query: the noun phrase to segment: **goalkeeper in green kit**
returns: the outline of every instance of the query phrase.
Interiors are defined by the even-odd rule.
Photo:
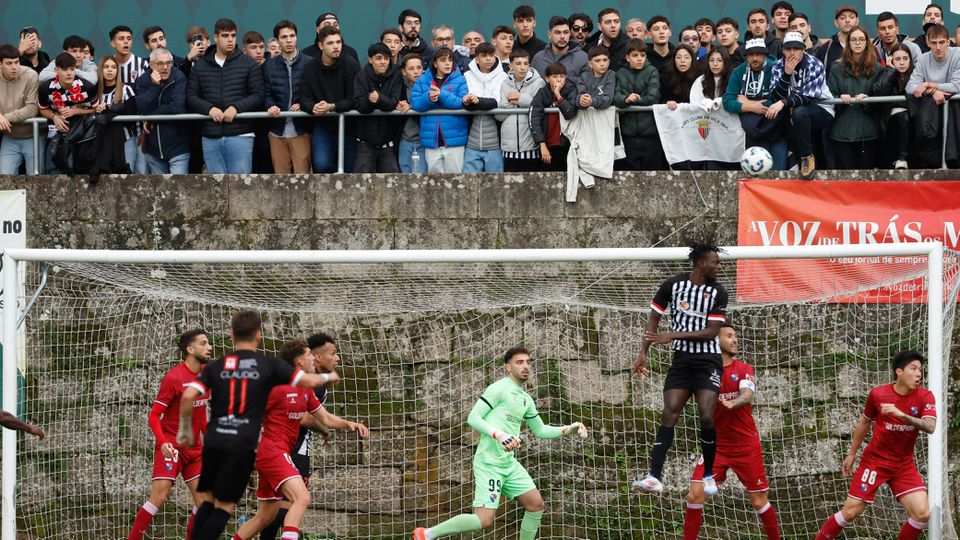
[[[521,424],[525,420],[533,434],[545,439],[575,434],[587,438],[587,428],[579,422],[564,426],[545,425],[538,413],[534,400],[523,388],[531,373],[531,358],[526,348],[516,347],[508,350],[503,357],[508,376],[488,386],[469,414],[468,424],[482,434],[474,459],[475,494],[473,514],[461,514],[431,528],[416,528],[413,534],[414,540],[430,540],[456,534],[471,533],[491,526],[500,503],[500,497],[516,498],[525,510],[520,529],[519,540],[533,540],[537,535],[544,508],[544,502],[539,491],[530,476],[513,454],[521,444],[520,433]]]

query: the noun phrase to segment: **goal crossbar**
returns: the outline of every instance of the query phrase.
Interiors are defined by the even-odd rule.
[[[609,261],[664,261],[686,259],[688,248],[664,248],[528,249],[480,250],[380,250],[282,251],[131,251],[109,250],[7,249],[3,252],[3,306],[17,306],[3,311],[3,351],[13,354],[3,354],[3,410],[17,414],[17,358],[22,344],[18,343],[18,320],[23,314],[18,303],[20,262],[63,262],[119,264],[210,264],[218,263],[317,264],[466,263],[600,262]],[[944,293],[942,279],[933,277],[943,275],[943,245],[938,242],[917,243],[823,245],[813,246],[722,246],[720,256],[724,259],[820,259],[847,257],[920,256],[927,258],[927,306],[930,337],[927,350],[929,387],[936,397],[938,419],[946,418],[943,369],[943,339]],[[0,540],[15,540],[17,536],[16,503],[16,479],[17,433],[4,427],[2,438],[2,525]],[[928,446],[929,497],[931,509],[929,539],[942,539],[941,520],[944,485],[941,480],[945,466],[945,422],[940,420]]]

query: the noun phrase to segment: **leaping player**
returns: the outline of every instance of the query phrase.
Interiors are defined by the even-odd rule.
[[[714,468],[715,478],[718,483],[724,482],[728,468],[734,471],[744,486],[769,540],[780,540],[776,511],[767,499],[769,488],[763,463],[759,433],[752,416],[751,403],[756,390],[753,367],[735,358],[738,348],[738,340],[736,332],[732,325],[724,323],[719,330],[719,340],[723,363],[723,370],[718,405],[714,418],[718,437],[716,457]],[[703,507],[706,498],[703,486],[703,465],[702,458],[692,474],[690,489],[687,495],[687,506],[684,523],[684,540],[697,540],[702,523]]]
[[[831,540],[840,536],[844,528],[865,511],[874,501],[876,490],[883,484],[889,484],[893,494],[907,512],[908,518],[899,531],[898,540],[918,539],[926,527],[930,514],[926,487],[916,465],[914,455],[916,442],[920,432],[931,434],[935,431],[937,418],[935,397],[931,391],[920,386],[924,357],[916,350],[905,350],[896,354],[890,363],[896,380],[891,384],[875,387],[869,393],[863,413],[855,429],[848,454],[842,463],[842,474],[849,477],[858,452],[873,423],[873,437],[862,454],[859,466],[853,476],[847,498],[841,510],[827,519],[817,535],[816,540]]]
[[[182,448],[177,444],[176,439],[179,423],[180,399],[188,383],[194,380],[210,358],[212,350],[207,332],[198,329],[186,332],[179,337],[178,347],[184,361],[168,371],[162,379],[159,391],[148,417],[148,423],[156,439],[151,494],[138,512],[127,540],[142,540],[155,515],[165,502],[178,475],[182,477],[190,490],[195,502],[188,518],[186,539],[191,538],[195,514],[202,502],[197,493],[197,485],[201,469],[202,443],[191,448]],[[206,433],[208,392],[193,401],[193,428],[195,440],[201,441],[200,435]]]
[[[534,400],[523,388],[531,373],[532,363],[529,352],[521,347],[514,347],[505,352],[504,359],[507,376],[488,386],[469,414],[468,424],[482,434],[474,459],[475,496],[473,514],[461,514],[431,528],[415,528],[413,535],[414,540],[431,540],[450,535],[477,532],[492,525],[502,496],[516,498],[525,510],[520,527],[519,540],[533,540],[537,535],[544,508],[544,502],[539,491],[528,473],[515,457],[514,452],[521,445],[520,426],[525,420],[535,436],[546,439],[575,434],[587,438],[587,429],[580,421],[564,426],[545,425],[536,408]]]

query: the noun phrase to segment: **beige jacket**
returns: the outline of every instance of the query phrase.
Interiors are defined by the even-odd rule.
[[[33,132],[30,124],[18,123],[31,118],[36,117],[38,113],[38,76],[32,69],[21,67],[18,74],[17,78],[11,81],[0,75],[0,113],[13,125],[11,134],[6,136],[16,139],[30,138]]]

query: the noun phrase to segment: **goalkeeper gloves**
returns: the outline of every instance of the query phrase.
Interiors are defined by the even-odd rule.
[[[520,437],[501,432],[494,431],[490,435],[498,441],[504,448],[508,452],[514,450],[520,446]]]
[[[562,427],[562,433],[566,436],[575,434],[582,438],[588,438],[588,433],[587,429],[583,423],[579,422],[575,422],[573,423]]]

